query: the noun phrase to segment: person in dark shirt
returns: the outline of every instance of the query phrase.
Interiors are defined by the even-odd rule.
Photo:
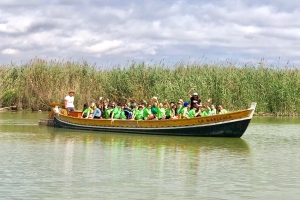
[[[188,97],[189,97],[191,102],[190,105],[190,109],[194,109],[192,108],[195,107],[197,105],[201,105],[201,100],[198,95],[199,94],[195,92],[194,94],[193,92],[193,95],[190,94],[193,89],[194,91],[195,87],[191,87],[191,88],[188,92]]]

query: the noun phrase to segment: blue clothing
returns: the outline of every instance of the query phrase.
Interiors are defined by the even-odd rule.
[[[93,117],[92,115],[93,119],[95,117],[100,118],[101,116],[101,112],[99,108],[97,108],[94,110]]]

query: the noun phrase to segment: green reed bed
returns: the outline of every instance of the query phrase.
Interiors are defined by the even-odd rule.
[[[271,66],[262,63],[256,64],[237,65],[227,61],[217,63],[202,63],[198,62],[190,63],[179,62],[171,66],[166,66],[162,63],[155,63],[149,64],[132,62],[124,66],[102,67],[86,62],[46,60],[35,58],[27,63],[19,65],[12,64],[0,67],[0,104],[4,106],[17,105],[18,109],[48,110],[50,101],[62,103],[69,89],[75,89],[75,106],[80,110],[85,102],[97,102],[100,96],[118,102],[123,102],[130,97],[139,101],[148,100],[153,96],[158,96],[160,100],[176,101],[181,98],[188,102],[187,93],[191,86],[196,86],[195,92],[198,92],[202,100],[212,98],[214,104],[222,104],[229,110],[243,109],[249,107],[251,102],[257,102],[257,112],[273,113],[283,115],[298,115],[300,111],[299,107],[300,99],[300,72],[295,66],[288,66],[282,68]]]

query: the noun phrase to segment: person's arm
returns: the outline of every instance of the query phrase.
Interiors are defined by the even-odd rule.
[[[64,107],[67,108],[67,97],[65,97],[64,102]]]
[[[191,87],[187,94],[189,99],[190,98],[193,96],[189,93],[196,88],[194,87],[194,85],[193,87]]]

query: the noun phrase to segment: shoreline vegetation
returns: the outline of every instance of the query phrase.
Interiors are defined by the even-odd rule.
[[[143,62],[137,63],[133,61],[124,66],[103,67],[83,61],[62,61],[34,58],[27,63],[19,65],[12,64],[0,66],[0,107],[13,107],[19,110],[45,111],[50,110],[50,102],[63,103],[65,97],[70,89],[75,90],[75,108],[80,111],[84,103],[98,102],[100,96],[116,102],[124,103],[129,97],[139,102],[150,99],[156,95],[160,100],[167,99],[171,101],[176,101],[181,98],[185,101],[190,101],[186,94],[192,86],[196,86],[195,91],[203,101],[212,97],[212,104],[222,104],[227,110],[232,111],[248,108],[252,102],[257,102],[256,115],[295,116],[300,116],[300,70],[295,66],[291,66],[287,63],[286,67],[279,67],[268,65],[262,61],[256,64],[252,63],[238,64],[227,61],[206,63],[200,62],[181,62],[175,63],[171,66],[166,66],[163,62],[147,64]]]

